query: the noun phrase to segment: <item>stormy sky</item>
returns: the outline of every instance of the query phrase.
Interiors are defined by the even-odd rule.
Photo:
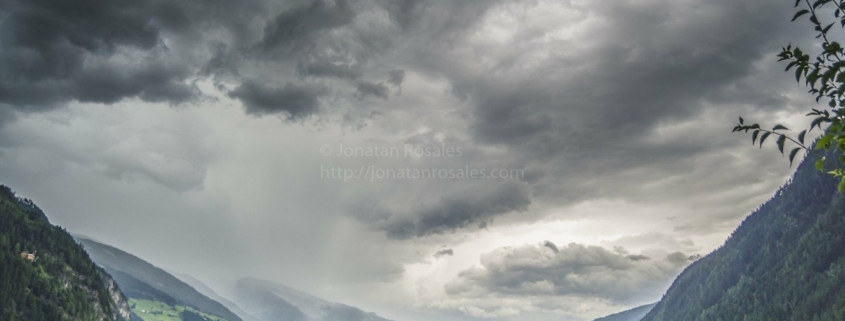
[[[749,137],[729,133],[739,115],[764,124],[806,125],[802,112],[813,101],[774,57],[786,43],[811,45],[813,29],[803,22],[790,23],[792,3],[766,0],[620,0],[436,1],[388,0],[335,1],[0,0],[0,181],[39,204],[56,224],[131,252],[159,266],[210,281],[251,276],[272,280],[398,320],[586,320],[657,300],[684,266],[720,245],[741,220],[786,181],[792,169],[774,148],[752,148]]]

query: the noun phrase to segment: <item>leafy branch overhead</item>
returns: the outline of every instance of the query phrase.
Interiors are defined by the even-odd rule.
[[[845,126],[842,121],[845,116],[845,63],[845,50],[840,43],[829,39],[835,26],[839,25],[840,29],[845,28],[845,0],[796,0],[794,7],[802,7],[793,15],[792,22],[806,16],[817,33],[816,37],[821,43],[821,51],[813,57],[799,48],[788,45],[778,55],[780,61],[788,61],[786,71],[794,70],[795,80],[807,86],[810,94],[814,96],[816,103],[827,100],[827,107],[822,109],[813,109],[806,115],[814,118],[808,128],[803,130],[794,138],[784,133],[790,130],[781,124],[776,125],[770,130],[764,129],[758,124],[747,125],[741,116],[733,132],[751,132],[753,144],[762,146],[771,135],[777,137],[774,141],[780,152],[786,156],[787,143],[792,145],[788,155],[791,166],[799,152],[804,151],[816,154],[820,158],[816,163],[816,169],[823,170],[840,179],[839,190],[845,190]],[[805,143],[805,135],[816,127],[824,132],[812,147]],[[818,154],[819,150],[837,149],[839,160],[830,160]],[[832,13],[832,20],[825,20],[819,13]]]

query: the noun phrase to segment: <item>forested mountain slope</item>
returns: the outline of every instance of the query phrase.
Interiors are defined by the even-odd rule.
[[[91,261],[87,253],[64,229],[51,225],[46,216],[32,201],[17,197],[9,187],[0,186],[0,320],[128,320],[130,316],[126,299],[109,275]]]
[[[797,169],[792,181],[780,189],[775,196],[746,218],[722,247],[691,265],[678,277],[659,303],[644,317],[643,321],[714,320],[845,320],[845,196],[837,191],[837,179],[815,169],[814,164],[817,158],[808,156]]]

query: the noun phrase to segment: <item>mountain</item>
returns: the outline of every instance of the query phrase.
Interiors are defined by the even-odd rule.
[[[129,298],[136,300],[143,300],[144,310],[149,311],[154,310],[167,311],[173,314],[182,313],[184,309],[193,310],[230,321],[241,321],[243,320],[220,303],[202,294],[189,285],[163,270],[135,256],[118,249],[81,236],[76,237],[89,254],[91,259],[112,275],[119,286]],[[133,312],[138,313],[137,307]],[[175,319],[186,319],[181,317]]]
[[[814,168],[816,157],[808,156],[797,169],[792,180],[779,190],[774,196],[745,219],[723,246],[692,264],[680,274],[658,304],[644,317],[642,321],[713,320],[845,320],[845,194],[837,192],[837,179]],[[838,159],[832,152],[827,158]]]
[[[260,321],[243,310],[233,302],[221,296],[215,291],[199,280],[187,274],[180,274],[171,272],[171,274],[177,277],[184,282],[191,286],[199,292],[216,301],[219,302],[231,311],[237,315],[244,321]]]
[[[363,311],[357,308],[342,304],[330,302],[300,291],[269,281],[253,278],[245,278],[236,282],[233,291],[233,301],[251,315],[260,321],[275,321],[279,320],[292,321],[391,321],[372,313]]]
[[[130,310],[125,296],[118,288],[114,280],[91,260],[86,252],[64,229],[51,225],[45,213],[30,200],[17,197],[9,187],[0,185],[0,320],[129,320]]]
[[[638,307],[614,314],[604,317],[593,320],[595,321],[640,321],[657,303]]]

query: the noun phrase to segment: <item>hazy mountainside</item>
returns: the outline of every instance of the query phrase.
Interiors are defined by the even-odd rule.
[[[657,303],[638,307],[604,317],[593,320],[595,321],[640,321]]]
[[[813,168],[816,158],[808,156],[798,168],[791,182],[780,189],[774,197],[748,216],[722,247],[691,265],[676,279],[663,298],[643,320],[648,321],[709,320],[845,320],[845,195],[836,192],[838,181],[832,177]]]
[[[128,320],[130,316],[127,301],[110,276],[94,264],[81,246],[64,229],[51,225],[46,216],[32,201],[16,197],[13,191],[5,186],[0,186],[0,320]]]
[[[236,282],[234,290],[233,301],[251,315],[261,321],[275,321],[279,320],[292,321],[390,321],[375,314],[363,311],[357,308],[337,303],[329,302],[300,291],[278,284],[269,281],[252,278],[245,278]]]
[[[103,267],[107,271],[112,274],[120,287],[129,298],[136,299],[162,302],[171,306],[182,305],[231,321],[241,321],[241,319],[221,304],[200,293],[189,285],[168,273],[137,257],[113,247],[79,236],[77,238],[90,255],[92,260]]]
[[[244,321],[260,321],[243,310],[233,302],[221,296],[215,291],[202,282],[191,276],[186,274],[170,273],[191,286],[199,292],[220,303],[237,315]]]

